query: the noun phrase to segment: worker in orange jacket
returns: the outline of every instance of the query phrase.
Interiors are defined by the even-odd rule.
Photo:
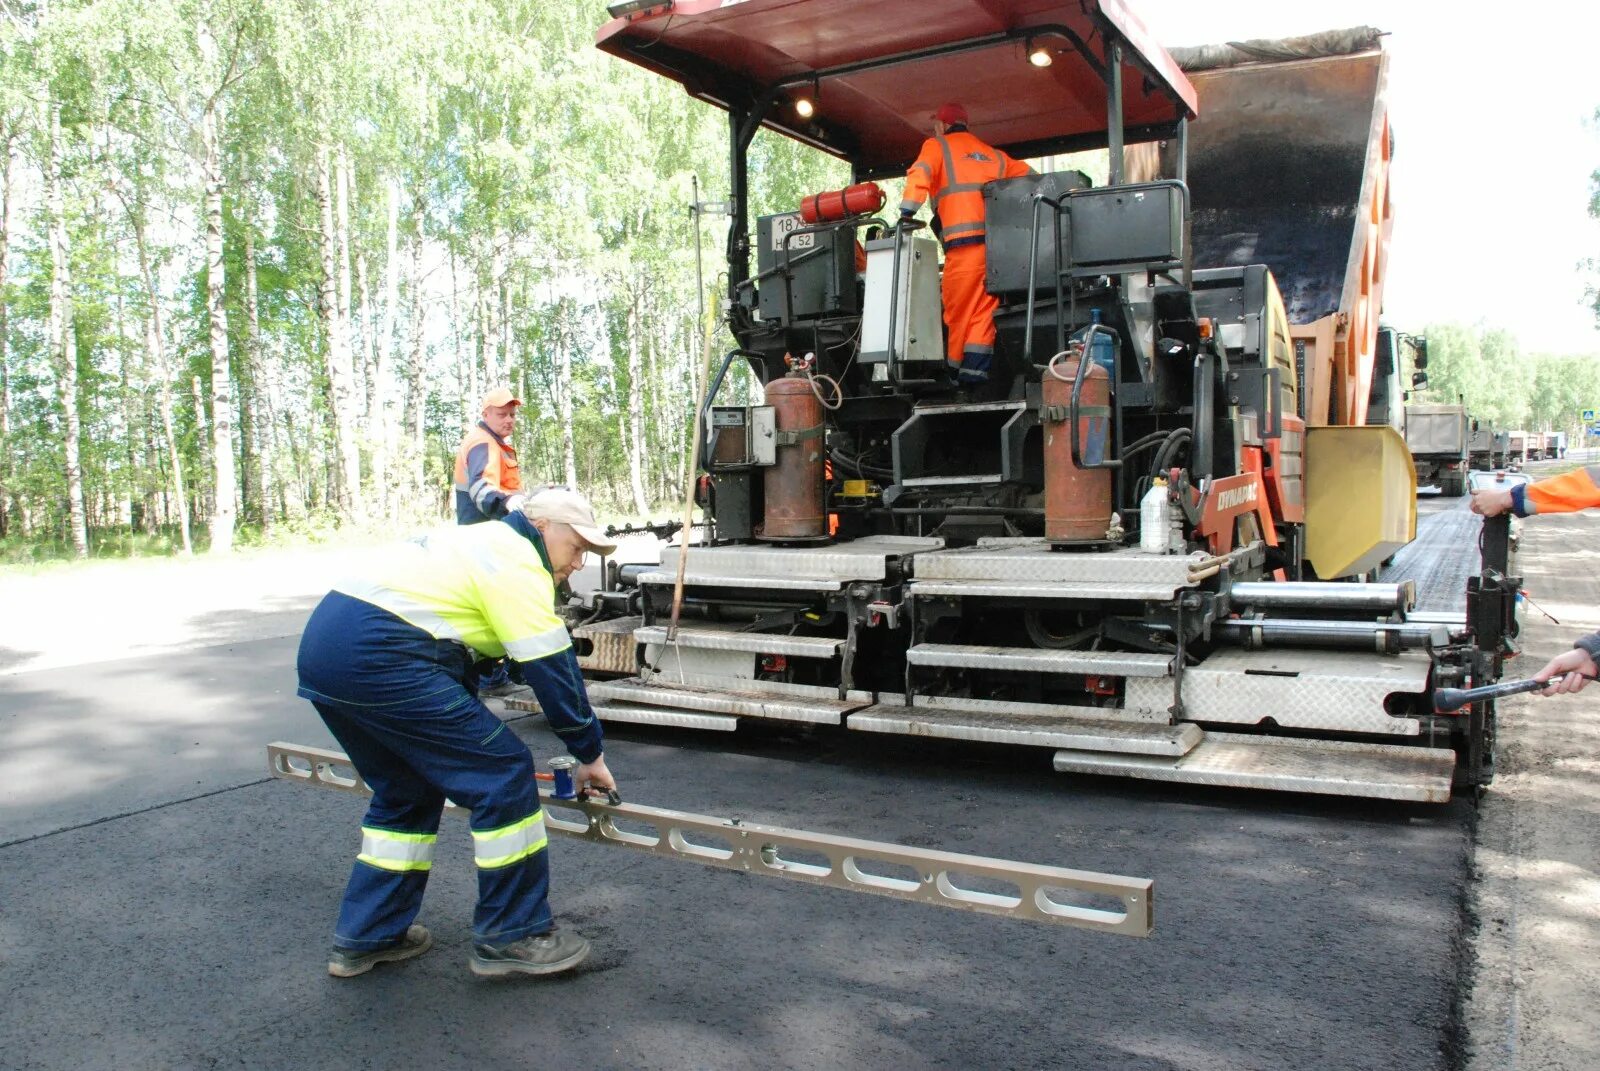
[[[1487,489],[1474,492],[1470,505],[1472,512],[1491,517],[1510,511],[1519,517],[1580,511],[1587,508],[1600,507],[1600,466],[1587,466],[1531,483],[1520,484],[1507,490]],[[1600,673],[1600,632],[1578,637],[1572,649],[1555,657],[1534,675],[1534,679],[1550,682],[1543,695],[1578,692]]]
[[[1541,514],[1577,512],[1587,508],[1600,507],[1600,466],[1587,466],[1531,483],[1520,484],[1507,490],[1487,489],[1474,492],[1470,505],[1472,511],[1487,517],[1493,517],[1511,510],[1518,518]]]
[[[986,226],[982,187],[989,181],[1032,174],[1032,169],[969,133],[967,111],[960,103],[946,103],[933,116],[934,136],[926,140],[907,174],[901,209],[901,218],[910,218],[930,197],[945,255],[941,289],[947,337],[947,359],[962,383],[986,382],[991,371],[996,333],[993,316],[999,301],[986,291]]]
[[[480,420],[467,432],[458,448],[454,473],[454,497],[458,525],[470,525],[517,515],[525,498],[516,453],[510,441],[518,410],[522,403],[509,388],[496,388],[485,394],[480,407]],[[502,698],[523,694],[527,689],[512,678],[506,660],[500,659],[480,668],[479,695]]]

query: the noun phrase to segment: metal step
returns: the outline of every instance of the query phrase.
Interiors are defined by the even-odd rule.
[[[1261,651],[1225,650],[1212,653],[1201,664],[1185,669],[1183,681],[1184,718],[1199,722],[1257,725],[1269,717],[1279,727],[1338,732],[1417,736],[1420,730],[1417,718],[1390,715],[1384,705],[1389,695],[1425,693],[1431,664],[1427,653],[1405,652],[1395,655],[1338,651],[1280,649]],[[1125,701],[1130,705],[1147,700],[1131,682]]]
[[[938,738],[1075,749],[1174,758],[1187,754],[1204,736],[1195,724],[1160,725],[1068,716],[1050,716],[878,704],[850,714],[846,723],[849,728],[863,731]]]
[[[916,580],[907,586],[908,594],[914,597],[941,597],[952,596],[998,598],[1033,598],[1066,599],[1100,602],[1164,602],[1173,599],[1176,589],[1175,585],[1164,583],[1153,584],[1044,581]]]
[[[1163,654],[1036,649],[973,645],[919,644],[908,649],[907,660],[913,665],[1069,674],[1100,675],[1131,677],[1169,677],[1172,670],[1172,658]]]
[[[624,704],[814,724],[840,725],[844,714],[867,705],[867,701],[781,695],[753,690],[714,689],[639,682],[635,679],[605,682],[592,682],[587,686],[591,700],[600,701],[609,706]]]
[[[1401,745],[1299,739],[1210,732],[1183,757],[1174,758],[1062,749],[1053,758],[1054,769],[1066,773],[1105,774],[1171,782],[1438,803],[1449,801],[1456,758],[1452,751]]]
[[[843,641],[839,638],[799,636],[702,628],[680,628],[674,642],[683,647],[764,654],[778,654],[792,657],[825,659],[835,657]],[[661,626],[638,627],[634,632],[634,641],[646,644],[666,644],[668,628]]]
[[[1171,725],[1174,719],[1165,709],[1143,709],[1125,706],[1109,707],[1075,704],[1041,703],[921,694],[912,696],[910,706],[949,711],[964,711],[1037,717],[1062,717],[1101,721],[1134,722],[1148,724]],[[905,705],[904,697],[900,694],[879,692],[876,701],[883,705]]]
[[[737,719],[731,716],[627,703],[604,703],[591,701],[592,709],[602,722],[616,722],[726,731],[734,731],[737,727]],[[502,700],[507,710],[537,714],[543,712],[537,701],[532,695],[507,697]],[[588,686],[592,697],[595,684]]]

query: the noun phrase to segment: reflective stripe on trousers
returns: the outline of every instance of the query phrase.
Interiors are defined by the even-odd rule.
[[[437,835],[429,833],[401,832],[366,826],[362,826],[362,848],[357,860],[380,869],[400,872],[431,870]]]
[[[532,815],[519,821],[497,829],[485,831],[472,830],[476,865],[482,869],[496,869],[516,863],[544,849],[548,844],[541,810],[536,810]]]

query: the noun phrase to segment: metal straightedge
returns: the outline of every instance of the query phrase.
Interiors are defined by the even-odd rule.
[[[635,804],[559,799],[541,784],[546,829],[553,833],[727,869],[968,911],[1139,937],[1148,936],[1153,929],[1153,884],[1151,880],[975,856],[757,824]],[[344,753],[282,742],[268,745],[269,769],[273,777],[361,795],[371,791]],[[1011,892],[992,891],[995,885],[1006,885]],[[1117,907],[1092,906],[1096,903],[1117,903]]]

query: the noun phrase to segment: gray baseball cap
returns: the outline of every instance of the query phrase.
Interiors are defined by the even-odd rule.
[[[531,520],[543,519],[568,524],[596,553],[609,554],[616,549],[616,542],[609,538],[597,524],[592,506],[586,498],[576,492],[562,488],[548,488],[526,496],[522,504],[522,513]]]

